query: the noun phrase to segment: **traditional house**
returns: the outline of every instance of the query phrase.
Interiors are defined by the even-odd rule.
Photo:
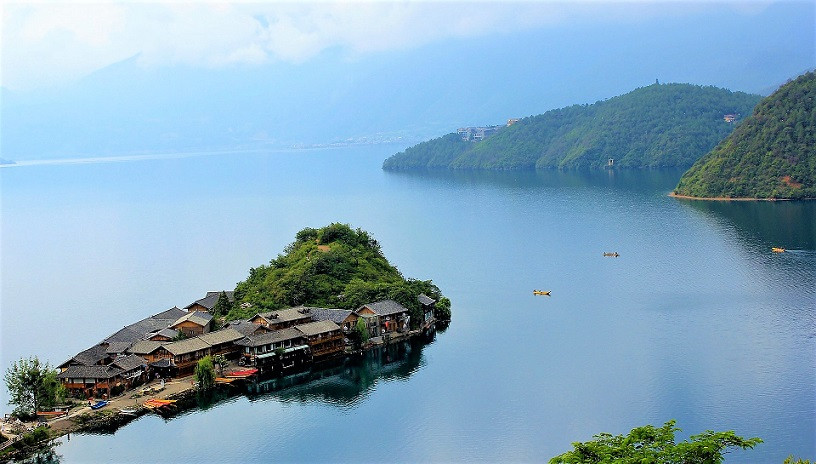
[[[223,355],[228,358],[233,358],[237,357],[241,347],[235,344],[235,342],[246,336],[232,328],[226,328],[199,336],[199,339],[210,345],[209,355]]]
[[[128,351],[128,353],[140,356],[145,359],[149,364],[161,359],[172,358],[172,354],[163,347],[164,345],[169,344],[168,342],[149,340],[144,340],[134,344]]]
[[[129,389],[136,385],[143,383],[147,380],[147,368],[148,364],[146,360],[139,356],[131,354],[131,355],[122,356],[114,360],[110,365],[120,368],[121,370],[117,377],[117,383],[111,388],[118,387],[122,387],[122,389]]]
[[[420,324],[420,328],[424,330],[428,328],[433,324],[434,320],[434,312],[436,301],[423,293],[418,295],[417,299],[420,304],[422,308],[423,318]]]
[[[243,348],[240,364],[252,366],[267,367],[274,371],[276,367],[292,367],[290,363],[307,362],[311,360],[311,351],[302,332],[293,328],[287,328],[246,337],[235,343]]]
[[[308,311],[311,316],[313,321],[322,321],[326,320],[331,321],[339,325],[345,333],[349,332],[354,326],[358,317],[352,310],[332,309],[312,307],[303,308]]]
[[[345,349],[344,337],[340,326],[332,321],[324,320],[297,325],[294,328],[302,333],[305,337],[308,344],[315,359],[328,357],[343,353]]]
[[[199,337],[191,338],[171,343],[164,344],[161,348],[167,350],[172,356],[173,365],[178,369],[178,375],[188,375],[192,373],[198,361],[209,354],[211,346]]]
[[[231,328],[241,333],[245,336],[260,335],[258,334],[266,333],[272,331],[268,327],[259,324],[255,324],[248,321],[237,320],[235,321],[230,321],[227,326],[227,328]]]
[[[204,298],[198,300],[184,307],[189,312],[199,311],[211,313],[219,298],[222,291],[209,291]],[[234,291],[223,291],[226,295],[230,303],[234,302]]]
[[[278,330],[295,326],[296,325],[310,322],[312,319],[310,314],[302,307],[300,308],[292,308],[262,313],[257,314],[248,321],[252,323],[262,325],[272,330]]]
[[[206,312],[195,311],[187,313],[179,318],[168,327],[183,333],[188,337],[192,337],[210,332],[212,328],[213,316]]]
[[[63,372],[72,366],[85,366],[104,365],[109,364],[112,360],[111,356],[107,353],[107,346],[104,344],[97,344],[77,354],[71,358],[57,366],[61,372]]]
[[[96,396],[103,396],[109,394],[112,382],[122,371],[120,367],[105,365],[70,365],[56,376],[70,395],[89,398]]]
[[[378,302],[366,304],[362,306],[355,311],[360,317],[365,317],[369,322],[369,333],[372,337],[395,332],[407,332],[410,327],[410,321],[409,310],[394,300],[384,300]],[[377,321],[373,331],[372,329],[371,319]]]
[[[173,341],[179,337],[179,333],[177,330],[166,328],[149,334],[148,333],[147,340],[156,341]]]

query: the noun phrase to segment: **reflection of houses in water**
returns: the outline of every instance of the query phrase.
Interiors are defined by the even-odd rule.
[[[247,391],[250,396],[267,394],[276,400],[285,401],[310,402],[318,401],[345,406],[356,404],[366,396],[368,392],[373,390],[378,381],[385,380],[406,379],[419,369],[422,363],[422,351],[425,344],[433,340],[433,334],[428,340],[418,338],[374,348],[363,353],[360,358],[345,360],[314,366],[309,370],[299,373],[271,379],[247,385]]]

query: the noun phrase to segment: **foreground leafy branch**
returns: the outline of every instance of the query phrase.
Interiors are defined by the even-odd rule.
[[[549,464],[574,464],[605,463],[638,464],[654,463],[667,464],[715,464],[723,462],[723,456],[729,448],[750,449],[763,441],[756,437],[746,439],[736,435],[733,431],[715,432],[710,430],[698,435],[691,436],[687,442],[675,443],[675,433],[681,429],[675,427],[676,421],[672,420],[658,428],[648,425],[632,429],[626,436],[603,433],[595,435],[595,440],[573,443],[574,449],[551,459]]]

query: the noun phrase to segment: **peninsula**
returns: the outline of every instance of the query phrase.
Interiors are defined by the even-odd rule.
[[[76,430],[113,429],[146,412],[175,413],[180,408],[195,406],[195,392],[224,385],[254,384],[260,380],[300,372],[314,365],[329,365],[376,347],[420,336],[433,336],[437,322],[450,321],[450,302],[430,280],[407,279],[383,256],[379,243],[367,232],[336,223],[318,229],[306,228],[297,233],[295,241],[267,265],[251,268],[249,277],[234,290],[214,291],[182,308],[174,307],[125,326],[53,368],[35,358],[18,360],[6,373],[5,380],[16,408],[10,421],[3,423],[3,438],[0,442],[0,459],[35,449],[37,444]]]
[[[681,198],[720,200],[752,199],[757,200],[816,199],[816,73],[808,72],[787,83],[759,103],[752,114],[731,134],[690,168],[682,177],[672,195]]]
[[[411,147],[388,158],[383,164],[384,170],[435,169],[469,169],[494,170],[600,168],[609,167],[634,168],[689,167],[732,131],[760,100],[760,96],[711,87],[682,84],[662,84],[656,83],[616,97],[589,105],[575,105],[520,119],[510,119],[504,127],[493,126],[468,128]]]

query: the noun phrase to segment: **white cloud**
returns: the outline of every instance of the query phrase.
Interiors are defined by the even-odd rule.
[[[596,19],[635,19],[644,15],[667,14],[667,3],[657,7],[655,2],[607,4],[599,1],[580,4],[545,2],[373,2],[338,1],[325,3],[190,3],[186,2],[126,3],[2,3],[2,39],[0,43],[0,85],[17,90],[66,82],[138,53],[141,66],[159,66],[183,63],[198,66],[215,67],[238,63],[261,63],[278,60],[302,62],[331,47],[339,47],[354,55],[416,46],[451,37],[469,37],[536,27],[566,21]]]

